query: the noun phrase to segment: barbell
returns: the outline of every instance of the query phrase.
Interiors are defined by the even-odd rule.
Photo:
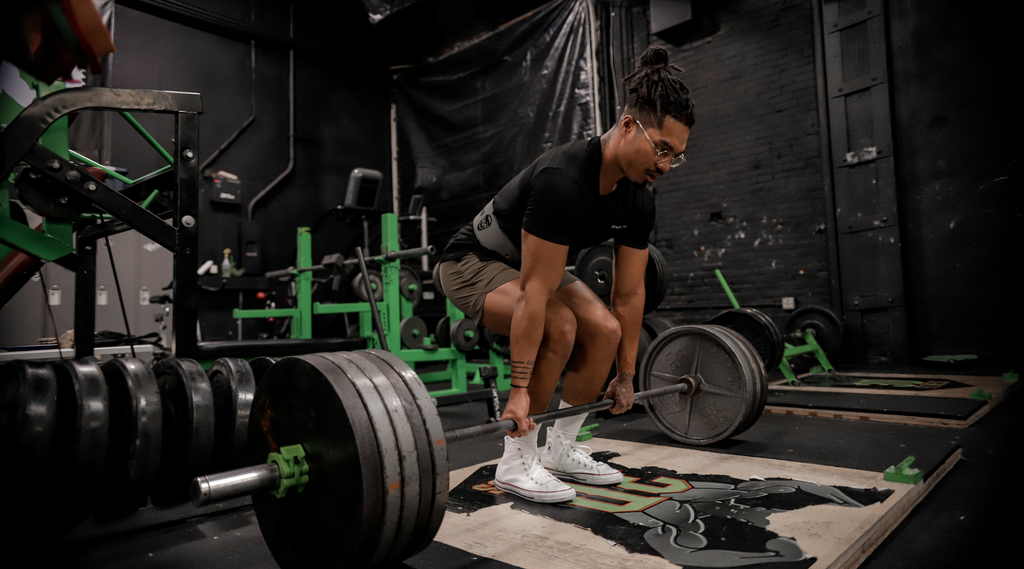
[[[388,351],[366,350],[283,358],[266,371],[255,392],[248,424],[247,439],[250,458],[264,464],[193,478],[191,485],[192,502],[201,505],[250,494],[260,530],[278,565],[285,567],[336,565],[380,566],[402,561],[425,549],[436,536],[446,509],[449,481],[447,444],[514,429],[515,423],[508,420],[445,432],[429,392],[414,371],[402,360]],[[641,387],[634,400],[643,403],[657,426],[671,438],[687,444],[710,445],[748,429],[762,412],[767,392],[764,367],[752,345],[736,332],[718,325],[672,327],[653,341],[641,364]],[[612,407],[613,401],[605,400],[531,416],[537,424]]]

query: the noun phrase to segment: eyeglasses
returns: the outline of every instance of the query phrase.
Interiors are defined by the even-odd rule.
[[[655,145],[640,122],[634,119],[656,151],[656,163],[659,164],[670,163],[670,168],[675,168],[687,161],[683,152],[673,156],[668,150],[662,149]]]

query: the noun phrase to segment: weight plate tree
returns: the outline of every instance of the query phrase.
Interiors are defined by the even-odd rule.
[[[163,428],[162,453],[158,474],[151,497],[154,505],[167,505],[187,500],[189,479],[207,471],[212,455],[214,443],[214,408],[211,385],[203,368],[194,360],[182,358],[160,360],[152,367],[159,387],[163,416]]]
[[[103,363],[101,367],[108,388],[110,407],[110,440],[100,488],[105,500],[97,506],[97,516],[102,517],[122,515],[131,512],[145,504],[156,478],[162,454],[163,408],[159,387],[153,371],[144,361],[132,358],[117,358]]]
[[[813,331],[816,341],[828,357],[832,357],[842,346],[844,335],[844,328],[842,320],[827,308],[814,306],[806,306],[795,310],[790,316],[785,326],[786,335],[797,334],[801,336],[809,330]]]
[[[208,373],[212,394],[214,410],[214,438],[212,460],[210,468],[215,471],[239,467],[245,463],[245,449],[249,415],[256,384],[253,370],[245,360],[240,358],[220,358],[213,363]]]

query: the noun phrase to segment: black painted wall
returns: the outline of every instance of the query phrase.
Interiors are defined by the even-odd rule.
[[[820,143],[810,6],[806,0],[747,0],[703,6],[715,25],[697,29],[681,44],[675,36],[651,37],[651,42],[668,48],[671,60],[685,70],[684,79],[696,99],[696,119],[686,150],[688,162],[656,182],[659,218],[654,242],[667,258],[671,281],[669,293],[658,313],[677,323],[701,323],[731,306],[713,271],[720,268],[741,305],[762,310],[782,326],[787,316],[781,307],[782,297],[795,297],[798,305],[831,306]]]
[[[1021,262],[1024,213],[1022,209],[1020,116],[1013,79],[1019,66],[1017,31],[1008,7],[982,10],[947,0],[926,3],[888,0],[895,153],[909,316],[911,347],[917,355],[946,354],[1001,355],[1019,365],[1022,348],[1020,297],[1021,286],[1015,276]]]
[[[742,305],[760,308],[782,325],[788,315],[780,307],[782,297],[793,296],[799,305],[838,306],[833,294],[826,227],[832,214],[826,208],[815,81],[812,0],[738,0],[729,2],[694,4],[701,17],[682,31],[648,38],[668,48],[673,62],[686,69],[685,79],[699,103],[687,153],[690,162],[658,182],[659,223],[654,242],[667,256],[672,284],[659,314],[679,323],[701,322],[729,305],[712,271],[722,269]],[[929,3],[889,0],[884,3],[887,14],[893,133],[912,359],[940,354],[975,354],[990,361],[1020,365],[1021,330],[1020,287],[1014,276],[1022,250],[1019,114],[1011,105],[1013,72],[1010,17],[1000,11],[971,10],[954,2]],[[864,354],[846,354],[848,361],[860,360]]]

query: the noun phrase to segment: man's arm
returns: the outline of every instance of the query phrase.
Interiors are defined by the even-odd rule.
[[[522,231],[522,263],[519,294],[512,317],[510,337],[511,345],[512,387],[502,419],[513,418],[520,427],[509,434],[514,437],[526,435],[534,426],[533,421],[526,418],[529,413],[530,399],[526,389],[531,377],[544,332],[547,305],[562,280],[569,246],[556,244]]]
[[[617,377],[608,385],[605,398],[614,398],[618,403],[610,410],[614,413],[621,413],[629,409],[633,402],[633,389],[632,384],[635,371],[639,338],[642,324],[645,290],[644,278],[648,257],[648,249],[636,249],[626,246],[616,245],[614,251],[613,274],[611,297],[611,312],[619,322],[621,330],[621,337],[616,356]]]

